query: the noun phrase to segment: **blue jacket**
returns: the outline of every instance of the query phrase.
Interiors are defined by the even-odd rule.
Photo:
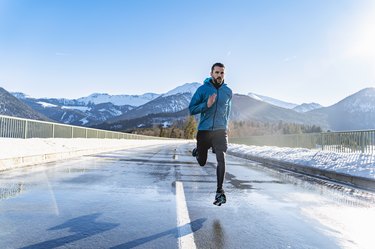
[[[211,78],[207,78],[202,86],[199,87],[193,96],[189,105],[189,110],[191,115],[195,115],[200,113],[200,121],[198,126],[198,130],[218,130],[223,129],[227,130],[228,126],[228,122],[231,108],[232,90],[224,83],[217,89],[211,81]],[[208,97],[215,93],[217,94],[216,100],[213,105],[209,109],[207,106]]]

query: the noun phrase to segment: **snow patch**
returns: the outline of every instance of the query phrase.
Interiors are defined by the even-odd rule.
[[[59,107],[56,105],[45,102],[40,101],[36,103],[40,104],[43,108],[55,107]]]

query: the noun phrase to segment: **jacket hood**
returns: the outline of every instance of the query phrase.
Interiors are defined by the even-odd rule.
[[[211,81],[212,78],[210,76],[208,79],[207,77],[204,81],[204,84],[208,84],[214,86],[214,85]],[[226,85],[225,81],[220,85],[222,86]]]

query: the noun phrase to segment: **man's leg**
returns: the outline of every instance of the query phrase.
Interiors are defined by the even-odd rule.
[[[217,192],[223,192],[223,183],[226,169],[225,156],[227,149],[227,134],[225,130],[218,130],[220,131],[215,131],[213,135],[213,149],[215,150],[217,162],[217,172],[216,170],[217,176]]]
[[[225,175],[225,153],[223,150],[219,149],[218,149],[214,152],[216,152],[217,166],[216,172],[217,176],[217,188],[214,202],[212,203],[215,205],[220,206],[225,203],[226,203],[226,197],[225,193],[223,189],[223,183]]]
[[[223,191],[223,184],[225,173],[225,152],[221,150],[216,150],[217,167],[216,171],[217,177],[217,192],[220,192],[222,189]]]
[[[207,158],[208,150],[211,146],[211,143],[209,131],[199,131],[198,130],[196,139],[197,139],[196,158],[200,166],[204,166],[206,164]]]
[[[213,134],[213,149],[215,150],[217,162],[217,168],[216,172],[217,176],[217,188],[214,202],[212,203],[215,205],[220,206],[225,203],[226,203],[226,197],[225,193],[223,189],[223,183],[225,175],[225,167],[226,169],[225,160],[225,154],[227,150],[227,134],[225,130],[218,130],[220,131],[215,131]]]

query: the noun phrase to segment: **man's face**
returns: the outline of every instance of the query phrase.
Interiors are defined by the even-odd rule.
[[[212,72],[211,73],[212,81],[213,79],[214,83],[218,84],[222,84],[224,81],[225,68],[223,67],[215,66]]]

